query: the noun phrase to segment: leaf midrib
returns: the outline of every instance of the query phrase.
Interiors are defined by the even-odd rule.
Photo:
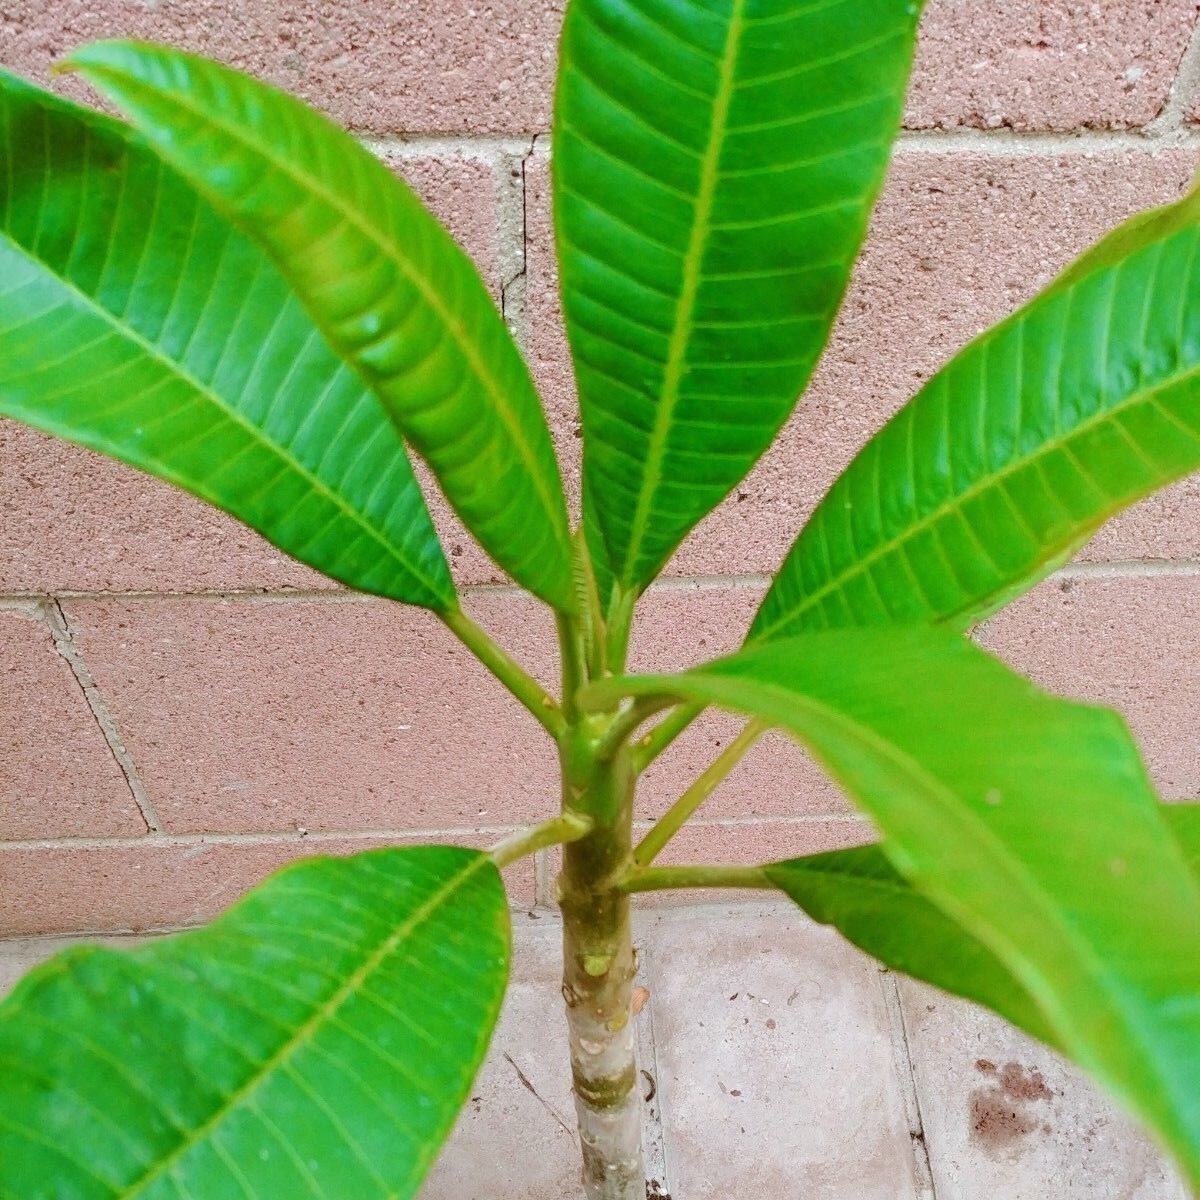
[[[477,353],[459,320],[443,303],[438,291],[399,253],[393,241],[309,174],[300,170],[289,160],[274,152],[269,143],[255,140],[244,130],[222,119],[177,93],[155,88],[130,74],[110,67],[86,66],[87,72],[112,76],[180,108],[263,158],[277,170],[324,202],[375,246],[417,290],[448,328],[476,378],[483,384],[524,463],[552,526],[560,533],[566,531],[555,498],[545,490],[545,482],[538,458],[525,438],[519,417],[507,404],[504,390]],[[221,193],[206,183],[201,188],[212,202],[223,208]],[[447,235],[453,252],[464,253]],[[245,230],[248,223],[233,216],[233,220]],[[370,380],[360,371],[368,387],[374,388]]]
[[[902,532],[879,543],[817,589],[805,595],[802,602],[756,632],[753,641],[762,640],[793,624],[827,597],[841,590],[848,581],[864,574],[872,564],[907,543],[923,531],[963,506],[966,502],[998,486],[1007,478],[1059,450],[1065,449],[1079,436],[1116,418],[1120,413],[1152,400],[1157,394],[1194,378],[1200,378],[1200,364],[1131,394],[1125,399],[1078,423],[1063,435],[1041,441],[1033,452],[1012,460],[1002,468],[985,476],[940,504],[916,521],[906,524]],[[972,599],[968,607],[958,608],[934,619],[949,622],[985,605],[994,593]],[[1114,511],[1111,503],[1097,510],[1094,521],[1084,525],[1099,526]]]
[[[59,274],[43,259],[28,251],[5,231],[0,230],[0,237],[11,250],[41,270],[48,279],[81,302],[83,307],[111,326],[121,337],[137,346],[169,374],[177,378],[198,395],[209,402],[227,419],[248,434],[251,440],[265,448],[352,522],[369,534],[404,571],[422,583],[434,599],[442,600],[444,589],[398,552],[398,548],[337,492],[229,404],[208,385],[203,383],[138,331],[122,321],[71,280]],[[71,437],[70,430],[64,430],[64,436]]]
[[[645,467],[630,527],[629,539],[620,578],[626,589],[636,587],[637,565],[650,522],[650,508],[662,479],[665,448],[678,402],[689,338],[692,332],[704,250],[708,238],[719,172],[719,161],[733,93],[740,38],[743,31],[746,0],[733,0],[714,99],[709,134],[701,161],[699,185],[687,248],[684,256],[680,291],[676,303],[659,400],[645,458]]]
[[[333,994],[296,1030],[295,1034],[272,1053],[247,1080],[226,1098],[224,1103],[170,1152],[155,1163],[139,1178],[115,1195],[115,1200],[129,1200],[142,1192],[218,1126],[223,1119],[323,1028],[326,1022],[378,968],[403,940],[435,913],[452,893],[460,888],[477,872],[492,863],[487,855],[479,854],[455,873],[389,934]]]

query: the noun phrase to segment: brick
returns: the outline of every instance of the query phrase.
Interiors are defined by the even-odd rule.
[[[124,777],[90,709],[70,666],[58,653],[48,627],[31,612],[0,610],[0,800],[0,840],[88,835],[140,835],[146,828]]]
[[[667,572],[683,575],[772,572],[815,503],[862,445],[947,358],[978,333],[1029,299],[1075,255],[1130,213],[1175,198],[1187,184],[1194,164],[1190,152],[1035,155],[942,154],[908,150],[898,155],[829,348],[801,405],[755,469],[679,549]],[[530,208],[529,286],[530,356],[563,451],[576,427],[573,380],[556,295],[549,207],[548,162],[539,154],[527,166]],[[1193,480],[1113,523],[1086,552],[1092,557],[1119,558],[1200,551],[1200,489]],[[578,453],[563,456],[572,482],[578,478]]]
[[[984,1009],[951,998],[930,987],[899,976],[899,990],[935,1192],[961,1200],[985,1200],[997,1196],[1017,1198],[1069,1195],[1080,1200],[1185,1200],[1187,1192],[1181,1179],[1149,1137],[1074,1066]]]
[[[558,775],[551,745],[538,726],[429,613],[350,596],[332,603],[298,599],[264,603],[193,600],[71,602],[65,609],[166,828],[175,832],[444,828],[507,825],[551,815],[558,803]],[[545,675],[554,669],[552,623],[539,605],[503,598],[482,600],[475,608],[514,653]]]
[[[239,522],[161,481],[106,458],[10,422],[0,421],[0,592],[121,591],[185,592],[189,591],[337,587],[319,573],[289,558]],[[500,185],[495,166],[473,157],[419,157],[389,159],[474,258],[496,302],[503,282],[499,238]],[[425,473],[426,493],[457,578],[465,582],[484,582],[500,575],[460,526]]]
[[[1127,720],[1138,739],[1156,785],[1167,798],[1193,798],[1200,795],[1200,728],[1195,717],[1200,708],[1200,633],[1200,577],[1191,574],[1050,579],[992,619],[982,632],[981,641],[992,651],[1054,692],[1115,707]]]
[[[76,45],[99,37],[122,36],[165,42],[217,58],[302,96],[346,126],[366,133],[519,133],[547,128],[556,38],[562,10],[561,0],[490,0],[480,5],[416,0],[401,7],[383,0],[301,0],[291,4],[268,0],[166,0],[152,4],[129,0],[30,0],[0,15],[0,62],[45,84],[50,62]],[[55,81],[56,87],[81,99],[89,94],[79,81]]]
[[[30,0],[0,22],[0,61],[46,84],[53,58],[96,36],[134,36],[170,43],[221,59],[298,94],[352,129],[367,133],[533,133],[550,128],[555,51],[564,0],[491,0],[485,5],[412,3],[400,10],[381,1],[309,0],[283,5],[264,0],[167,0],[154,6],[128,0]],[[1073,0],[1011,0],[999,5],[980,0],[934,0],[925,13],[906,120],[909,127],[1007,127],[1025,131],[1131,127],[1147,123],[1162,109],[1196,16],[1192,0],[1142,0],[1121,4],[1086,4]],[[90,95],[80,81],[54,80],[54,86],[82,100]]]
[[[464,1200],[469,1197],[518,1197],[536,1200],[575,1196],[580,1190],[580,1166],[566,1024],[562,1014],[562,932],[557,922],[542,920],[515,924],[512,967],[504,1004],[484,1065],[472,1086],[470,1102],[464,1106],[455,1129],[419,1193],[419,1200]]]
[[[906,115],[906,125],[917,129],[958,126],[1063,131],[1083,128],[1120,129],[1147,124],[1163,109],[1197,16],[1194,0],[1127,0],[1121,3],[1083,3],[1078,0],[1010,0],[999,4],[985,0],[932,0],[925,11]]]
[[[0,848],[0,876],[4,881],[4,905],[0,915],[0,936],[20,937],[67,932],[139,932],[197,925],[212,918],[273,871],[298,858],[320,854],[346,855],[388,844],[403,844],[404,838],[393,837],[309,839],[296,838],[262,841],[172,843],[164,839],[144,839],[138,844]],[[533,860],[523,860],[504,872],[511,902],[520,908],[533,906]],[[420,840],[464,843],[463,839],[443,837]]]

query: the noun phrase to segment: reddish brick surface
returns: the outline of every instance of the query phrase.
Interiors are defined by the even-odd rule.
[[[1161,112],[1196,21],[1197,5],[1191,0],[1006,0],[931,0],[924,17],[906,118],[909,128],[967,126],[1023,130],[1119,129],[1146,124]]]
[[[264,603],[207,600],[81,601],[65,605],[70,621],[166,829],[175,832],[438,828],[504,825],[551,815],[558,801],[558,776],[549,741],[536,724],[429,613],[350,596],[331,604],[298,599]],[[475,609],[517,655],[546,676],[552,669],[553,628],[539,606],[502,600],[480,603]]]
[[[169,0],[24,0],[0,13],[0,62],[45,83],[50,62],[75,46],[100,37],[134,37],[169,43],[225,61],[302,96],[348,127],[365,132],[515,132],[546,128],[561,4],[555,0],[486,0],[482,3],[375,0]],[[77,81],[56,81],[55,86],[81,99],[89,93]]]
[[[19,937],[33,934],[84,931],[140,931],[195,925],[211,918],[276,869],[298,858],[320,854],[348,855],[384,844],[397,844],[398,839],[359,838],[295,839],[290,840],[193,843],[181,845],[146,839],[139,845],[0,848],[0,877],[3,881],[3,903],[0,907],[0,936]],[[513,906],[528,908],[535,902],[532,860],[524,860],[505,871],[505,883]]]
[[[9,682],[0,695],[0,933],[146,928],[200,922],[281,862],[314,849],[348,852],[407,829],[491,843],[510,825],[547,816],[557,803],[558,776],[548,739],[430,615],[345,595],[284,595],[332,586],[221,514],[110,461],[0,422],[0,594],[55,593],[169,836],[147,839],[128,787],[71,671],[31,612],[0,611],[0,660]],[[1195,154],[1170,137],[1138,140],[1103,132],[1146,125],[1163,110],[1196,22],[1195,0],[929,0],[906,119],[914,130],[958,129],[960,137],[931,135],[902,144],[829,350],[802,406],[758,467],[683,546],[669,567],[677,581],[646,596],[632,650],[637,669],[675,669],[736,647],[771,572],[812,506],[861,445],[962,343],[1027,299],[1077,252],[1132,211],[1175,197],[1193,173]],[[541,387],[572,506],[578,509],[580,440],[571,368],[557,306],[546,138],[525,167],[524,216],[511,173],[528,135],[547,129],[561,0],[485,0],[481,4],[328,0],[30,0],[0,9],[0,63],[44,81],[50,61],[76,43],[111,34],[150,37],[209,53],[298,92],[384,151],[474,256],[493,298],[504,301]],[[1200,795],[1200,742],[1193,731],[1200,576],[1149,572],[1129,560],[1200,560],[1200,476],[1165,490],[1108,525],[1080,557],[1125,567],[1052,581],[995,618],[982,636],[1003,657],[1056,689],[1117,705],[1141,737],[1156,783],[1171,797]],[[846,845],[871,833],[802,750],[773,734],[747,755],[662,860],[752,862]],[[711,712],[695,723],[647,773],[638,801],[642,821],[660,814],[738,731],[739,719]],[[468,607],[546,683],[557,666],[551,623],[540,607],[508,590],[470,594]],[[457,580],[468,585],[501,580],[430,484],[430,503]],[[1200,118],[1189,64],[1170,110]],[[533,903],[533,865],[513,869],[514,902]],[[1021,135],[1090,129],[1087,146]],[[183,599],[175,593],[261,591],[273,596]],[[83,99],[88,90],[69,78],[53,85]],[[404,149],[403,135],[433,138]]]
[[[106,742],[69,665],[57,651],[48,626],[34,614],[0,609],[0,840],[72,836],[141,834],[146,828],[125,779]]]
[[[26,0],[0,15],[0,62],[45,83],[51,62],[74,46],[98,37],[131,36],[166,42],[218,58],[295,92],[349,127],[365,133],[527,133],[549,129],[554,62],[564,0],[491,0],[483,4],[332,0],[247,0],[165,0],[152,4],[129,0]],[[931,0],[925,15],[906,122],[913,128],[960,126],[1030,130],[1130,127],[1150,121],[1163,105],[1196,17],[1193,0],[1121,0],[1094,4],[1076,0]],[[78,81],[58,80],[55,86],[81,99],[89,93]]]
[[[1052,691],[1114,707],[1127,719],[1141,746],[1154,781],[1165,798],[1200,798],[1200,575],[1184,574],[1172,576],[1083,577],[1048,581],[991,620],[980,638],[990,649]]]

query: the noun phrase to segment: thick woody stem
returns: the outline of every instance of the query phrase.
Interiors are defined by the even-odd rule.
[[[594,754],[600,739],[581,727],[573,745],[564,747],[564,811],[585,813],[594,823],[591,833],[564,847],[564,866],[559,882],[559,898],[564,920],[564,995],[569,1029],[572,1071],[583,1157],[584,1187],[588,1200],[645,1200],[646,1187],[641,1145],[642,1103],[638,1087],[631,991],[636,967],[630,932],[629,898],[615,886],[631,866],[631,827],[634,775],[625,750],[604,762]]]

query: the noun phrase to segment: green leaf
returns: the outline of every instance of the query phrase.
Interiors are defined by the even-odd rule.
[[[1200,882],[1200,802],[1181,803],[1177,802],[1165,807],[1165,814],[1175,836],[1182,848],[1183,854],[1199,884]]]
[[[585,510],[600,577],[611,571],[620,590],[637,593],[659,570],[685,535],[747,471],[776,434],[812,373],[846,286],[898,127],[920,7],[914,0],[769,0],[569,0],[562,40],[553,145],[555,215],[564,310],[575,362],[585,434]]]
[[[965,931],[904,879],[878,845],[869,845],[770,864],[764,868],[769,880],[815,920],[835,927],[852,943],[890,967],[986,1006],[1049,1045],[1057,1045],[1055,1035],[1034,1003],[1003,964],[988,948]]]
[[[791,549],[752,626],[751,640],[829,628],[938,620],[961,628],[983,618],[1068,560],[1113,513],[1200,466],[1200,199],[1195,191],[1176,204],[1135,217],[1097,244],[1027,307],[973,341],[933,378],[862,450],[822,501]]]
[[[399,436],[377,402],[335,356],[264,254],[215,212],[123,127],[0,72],[0,413],[115,457],[181,486],[254,526],[282,550],[354,588],[445,611],[456,602],[449,572]]]
[[[550,436],[528,369],[470,260],[402,182],[344,131],[290,96],[207,60],[169,49],[130,42],[100,42],[76,51],[65,61],[123,110],[163,158],[267,249],[335,350],[354,366],[416,450],[428,461],[447,498],[484,549],[519,583],[564,611],[574,610],[566,506]]]
[[[583,702],[600,707],[622,695],[661,696],[722,705],[784,728],[805,744],[876,823],[892,866],[1006,968],[1034,1002],[1054,1040],[1154,1126],[1200,1184],[1200,887],[1163,819],[1133,742],[1116,714],[1050,697],[957,634],[936,627],[825,632],[782,640],[674,677],[638,677],[592,685]]]
[[[768,864],[764,869],[769,879],[815,920],[835,926],[848,940],[890,967],[988,1007],[1042,1041],[1056,1046],[1056,1037],[1027,993],[994,954],[947,916],[898,872],[879,845],[867,845]],[[1200,803],[1162,805],[1159,812],[1180,842],[1195,872],[1200,863]]]
[[[375,850],[346,859],[314,858],[281,871],[206,929],[156,941],[126,953],[91,946],[65,952],[26,977],[0,1009],[0,1195],[27,1200],[244,1197],[248,1200],[403,1200],[414,1195],[468,1092],[498,1014],[506,980],[509,948],[508,912],[499,875],[488,856],[456,847]]]

